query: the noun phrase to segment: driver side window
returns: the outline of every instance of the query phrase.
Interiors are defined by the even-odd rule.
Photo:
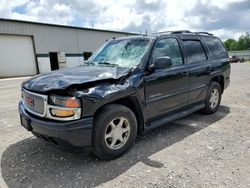
[[[155,48],[153,54],[153,58],[161,57],[165,56],[169,56],[171,58],[172,62],[173,65],[171,66],[175,66],[182,65],[183,63],[183,61],[181,52],[179,44],[176,38],[165,38],[167,39],[162,39],[157,42],[155,46]]]

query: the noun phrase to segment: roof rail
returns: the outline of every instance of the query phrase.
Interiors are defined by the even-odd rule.
[[[193,33],[191,31],[185,30],[179,30],[175,31],[163,31],[152,33],[153,35],[162,34],[176,34],[189,33]]]
[[[152,33],[153,35],[162,34],[169,34],[173,31],[162,31],[158,32]]]
[[[180,34],[189,33],[193,33],[191,31],[187,30],[180,30],[178,31],[171,31],[170,35],[171,34]]]
[[[153,35],[164,34],[195,34],[200,35],[198,34],[205,35],[209,35],[213,36],[213,34],[206,32],[192,32],[188,30],[179,30],[175,31],[162,31],[160,32],[152,33]]]
[[[206,32],[195,32],[195,34],[198,34],[209,35],[213,36],[213,34]]]

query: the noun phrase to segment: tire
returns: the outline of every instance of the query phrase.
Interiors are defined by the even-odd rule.
[[[131,148],[134,143],[137,133],[137,122],[136,118],[134,114],[130,109],[125,106],[118,104],[111,104],[102,108],[95,118],[92,139],[92,151],[94,155],[101,159],[107,160],[111,160],[117,158],[121,156]],[[122,142],[119,140],[123,140]]]
[[[205,100],[205,106],[203,110],[201,111],[204,112],[206,114],[210,114],[215,113],[218,109],[220,105],[221,99],[222,90],[220,84],[217,82],[211,82],[210,86],[208,90],[207,96]],[[217,94],[217,99],[216,96],[216,92]]]

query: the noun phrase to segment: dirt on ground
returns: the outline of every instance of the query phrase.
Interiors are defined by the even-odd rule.
[[[0,80],[0,154],[1,160],[0,187],[11,187],[15,188],[26,187],[134,187],[231,187],[250,187],[250,68],[250,64],[244,63],[240,64],[232,64],[230,85],[223,95],[221,106],[216,114],[206,115],[198,112],[137,137],[135,146],[130,151],[120,158],[113,161],[102,161],[94,157],[87,148],[75,151],[61,151],[37,139],[20,126],[17,106],[20,99],[20,84],[25,79],[10,79]]]

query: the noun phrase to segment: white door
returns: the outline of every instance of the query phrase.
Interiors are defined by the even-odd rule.
[[[1,77],[5,77],[22,76],[33,75],[37,73],[36,66],[36,64],[34,54],[34,50],[32,41],[31,37],[27,36],[22,36],[4,35],[0,35],[0,79]]]

